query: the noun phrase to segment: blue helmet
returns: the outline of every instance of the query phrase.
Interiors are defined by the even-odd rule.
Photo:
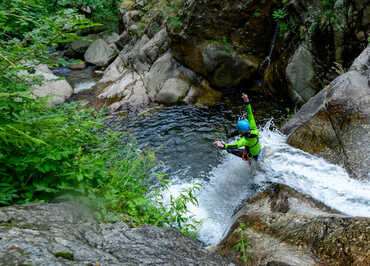
[[[236,125],[238,131],[242,133],[247,133],[250,129],[249,122],[246,120],[240,120],[239,122],[238,120],[237,127]]]

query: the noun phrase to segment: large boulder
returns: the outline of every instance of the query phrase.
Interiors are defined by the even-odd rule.
[[[113,44],[117,43],[120,39],[120,35],[118,33],[112,32],[110,33],[105,33],[101,35],[101,38],[108,44]]]
[[[149,104],[150,100],[148,93],[144,84],[142,75],[136,72],[129,69],[125,69],[120,76],[120,78],[112,84],[105,88],[102,93],[98,94],[98,99],[99,99],[107,104],[109,111],[115,111],[122,107],[129,108],[134,108],[141,107],[145,105]]]
[[[338,214],[329,209],[322,204],[283,185],[278,185],[262,193],[250,200],[234,215],[235,221],[224,240],[218,245],[211,248],[222,255],[231,255],[236,259],[243,259],[243,251],[232,247],[243,241],[246,246],[244,260],[248,258],[248,265],[298,265],[302,266],[315,265],[361,265],[366,266],[370,258],[370,237],[370,218],[349,217]]]
[[[85,39],[76,39],[78,40],[74,40],[67,48],[64,54],[65,55],[69,57],[76,58],[82,55],[83,56],[86,51],[90,45],[91,45],[92,41]]]
[[[203,49],[201,54],[203,63],[204,71],[202,74],[206,75],[211,84],[217,87],[226,87],[235,86],[239,84],[241,80],[250,78],[254,72],[258,69],[258,63],[251,57],[243,57],[234,53],[230,53],[223,47],[219,45],[212,45],[208,45]]]
[[[365,38],[358,37],[362,35],[365,27],[361,23],[363,15],[366,13],[367,0],[363,1],[345,1],[341,0],[324,3],[318,0],[309,1],[295,0],[287,5],[288,17],[289,15],[288,24],[293,24],[300,25],[290,38],[283,38],[280,42],[283,46],[279,45],[282,54],[277,58],[282,69],[275,75],[274,79],[278,81],[285,71],[289,96],[293,102],[300,105],[308,101],[310,97],[314,95],[338,76],[343,73],[344,69],[349,68],[351,63],[367,44]],[[276,87],[280,86],[281,82],[275,82]],[[288,42],[290,49],[284,49]],[[294,52],[289,54],[289,50]]]
[[[170,104],[174,104],[180,102],[186,95],[190,89],[190,84],[181,79],[177,78],[171,78],[167,80],[166,80],[158,94],[156,96],[155,101],[161,103]]]
[[[38,98],[50,97],[48,101],[51,105],[56,105],[64,103],[73,93],[73,89],[69,83],[65,80],[53,74],[53,72],[49,69],[47,65],[42,64],[35,67],[35,72],[32,76],[43,78],[41,85],[35,85],[31,87],[33,97]]]
[[[147,86],[151,89],[150,92],[151,97],[154,101],[157,93],[159,93],[163,86],[165,82],[171,78],[175,77],[179,75],[179,66],[174,58],[170,52],[167,52],[160,57],[154,63],[145,77],[145,82]]]
[[[290,97],[295,102],[303,104],[303,103],[307,102],[310,98],[316,94],[316,90],[311,87],[312,82],[315,76],[314,67],[314,57],[312,54],[305,46],[301,45],[295,52],[287,66],[286,70],[286,74],[288,82],[288,89]]]
[[[167,30],[164,28],[155,34],[153,38],[146,43],[142,48],[142,52],[146,55],[149,61],[153,63],[158,57],[166,52],[169,48],[169,41],[167,33]]]
[[[81,205],[73,203],[56,203],[54,204],[33,204],[0,208],[0,265],[7,265],[148,265],[233,265],[223,258],[208,251],[197,242],[181,234],[177,230],[146,225],[138,228],[132,228],[121,222],[99,224],[93,216],[92,211]]]
[[[209,1],[186,1],[185,8],[178,27],[173,27],[169,26],[170,31],[171,45],[173,49],[175,58],[180,62],[194,71],[202,75],[215,87],[229,87],[239,85],[242,80],[250,78],[257,70],[258,64],[261,60],[256,58],[263,58],[268,50],[269,39],[260,37],[272,33],[273,22],[270,17],[266,16],[271,10],[272,2],[257,3],[257,1]],[[251,24],[249,30],[245,25],[247,22]],[[258,18],[253,17],[253,13],[258,13]],[[191,13],[186,11],[191,9]],[[250,56],[251,53],[254,57]]]
[[[164,104],[174,104],[182,102],[197,104],[215,104],[221,95],[214,92],[206,82],[192,71],[182,66],[175,60],[170,51],[166,29],[162,29],[154,35],[151,40],[145,33],[136,43],[130,43],[126,45],[111,65],[105,70],[104,75],[98,83],[99,91],[98,98],[101,104],[108,106],[110,111],[115,111],[121,108],[136,108],[145,106],[152,102]]]
[[[145,35],[150,39],[166,26],[173,55],[177,61],[203,77],[214,87],[221,88],[245,86],[253,83],[251,79],[262,79],[263,91],[270,91],[283,97],[288,97],[295,103],[301,105],[332,81],[342,70],[346,69],[367,42],[366,36],[368,21],[368,1],[330,1],[314,0],[310,1],[298,0],[287,1],[227,0],[190,0],[164,4],[160,1],[129,1],[122,2],[120,24],[121,32],[126,32],[133,38],[140,38]],[[158,46],[146,45],[150,47],[144,54],[151,58],[153,53],[157,53]]]
[[[85,61],[95,65],[98,66],[106,66],[111,62],[112,62],[118,53],[117,49],[114,44],[109,44],[105,41],[101,39],[98,39],[91,44],[85,53],[84,57]]]
[[[369,135],[370,131],[370,45],[369,45],[355,61],[348,72],[335,79],[329,86],[325,88],[307,102],[282,128],[283,132],[289,135],[288,143],[310,153],[321,155],[333,162],[341,164],[345,167],[352,176],[362,179],[370,179],[369,172],[370,158],[368,155],[370,151],[370,140]]]
[[[99,35],[97,34],[90,34],[86,36],[81,36],[80,38],[75,40],[68,44],[64,53],[64,55],[65,55],[72,58],[78,58],[83,57],[86,51],[89,47],[95,40],[99,39]]]

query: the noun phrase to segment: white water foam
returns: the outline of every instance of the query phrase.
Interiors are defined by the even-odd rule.
[[[330,207],[348,215],[370,217],[370,183],[353,180],[348,175],[341,167],[331,164],[320,158],[311,155],[286,144],[286,136],[277,131],[270,131],[270,121],[261,131],[261,141],[263,149],[263,155],[257,168],[251,170],[248,163],[233,155],[226,154],[222,163],[212,170],[209,176],[209,183],[202,180],[198,182],[203,184],[203,188],[196,196],[200,206],[188,205],[190,215],[203,222],[199,234],[199,239],[207,245],[217,244],[223,237],[233,222],[232,216],[235,209],[246,197],[254,194],[255,184],[263,185],[267,182],[273,182],[287,185],[302,193],[309,195]],[[171,185],[164,198],[180,195],[181,190],[191,187],[189,183],[179,183]]]
[[[238,204],[250,194],[254,182],[249,179],[251,169],[246,162],[230,154],[226,154],[224,161],[219,165],[213,169],[209,176],[209,183],[202,180],[193,180],[203,185],[201,191],[197,193],[196,197],[199,204],[198,206],[191,204],[187,206],[190,213],[196,219],[202,222],[199,232],[199,240],[209,245],[211,245],[219,242],[224,234],[226,229],[231,225],[233,212]],[[174,197],[179,196],[182,190],[191,188],[191,183],[183,183],[170,186],[164,197],[167,200],[171,194]]]
[[[77,83],[75,86],[74,90],[74,94],[75,92],[76,94],[86,90],[92,89],[91,88],[97,83],[93,81],[87,81],[85,82]]]
[[[270,181],[287,185],[322,202],[328,206],[341,212],[348,215],[370,217],[370,183],[358,181],[350,178],[344,169],[339,166],[330,163],[322,159],[292,147],[286,144],[286,136],[277,131],[272,131],[264,129],[262,132],[262,141],[264,157],[260,164],[259,171],[257,171],[254,180],[258,182]]]

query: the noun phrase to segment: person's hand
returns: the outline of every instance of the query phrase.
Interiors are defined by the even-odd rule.
[[[224,148],[224,146],[221,141],[216,141],[215,144],[218,148]]]
[[[242,93],[242,100],[243,98],[244,102],[248,103],[246,102],[249,102],[249,99],[247,94],[246,93]]]

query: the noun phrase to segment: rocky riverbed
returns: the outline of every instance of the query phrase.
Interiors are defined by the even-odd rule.
[[[209,1],[180,1],[176,7],[170,5],[165,13],[160,1],[138,1],[123,1],[120,11],[120,27],[117,33],[84,34],[86,38],[69,44],[61,53],[71,58],[84,59],[80,63],[71,65],[71,69],[82,69],[93,64],[100,76],[88,89],[90,104],[113,112],[138,110],[160,105],[182,105],[211,106],[217,104],[226,90],[238,91],[255,89],[280,99],[289,100],[300,110],[281,128],[288,137],[287,142],[291,145],[344,167],[351,177],[367,185],[369,181],[370,77],[370,47],[367,43],[370,6],[367,0],[346,1],[307,1],[293,0],[286,3],[262,1]],[[370,262],[369,218],[353,217],[329,208],[311,197],[282,185],[275,186],[246,201],[240,205],[227,236],[217,245],[210,248],[214,253],[209,252],[198,242],[185,237],[173,229],[145,226],[132,229],[122,222],[98,223],[88,209],[76,203],[35,204],[0,208],[0,264],[9,265],[97,265],[233,265],[226,256],[232,257],[235,265],[248,258],[247,265],[366,265]],[[60,80],[44,65],[35,72],[45,78],[44,84],[32,87],[34,97],[51,96],[50,103],[61,104],[80,92],[76,86],[71,87],[65,80]],[[232,246],[247,238],[249,245],[245,256]],[[280,28],[272,14],[280,9]],[[273,176],[273,182],[279,183],[279,176]],[[246,229],[241,228],[239,220],[247,225]]]
[[[218,255],[213,254],[200,245],[200,243],[182,235],[178,230],[145,225],[139,228],[131,228],[122,222],[106,223],[99,223],[95,218],[91,210],[82,205],[70,202],[65,203],[33,204],[0,208],[0,265],[7,265],[148,265],[235,265]]]

